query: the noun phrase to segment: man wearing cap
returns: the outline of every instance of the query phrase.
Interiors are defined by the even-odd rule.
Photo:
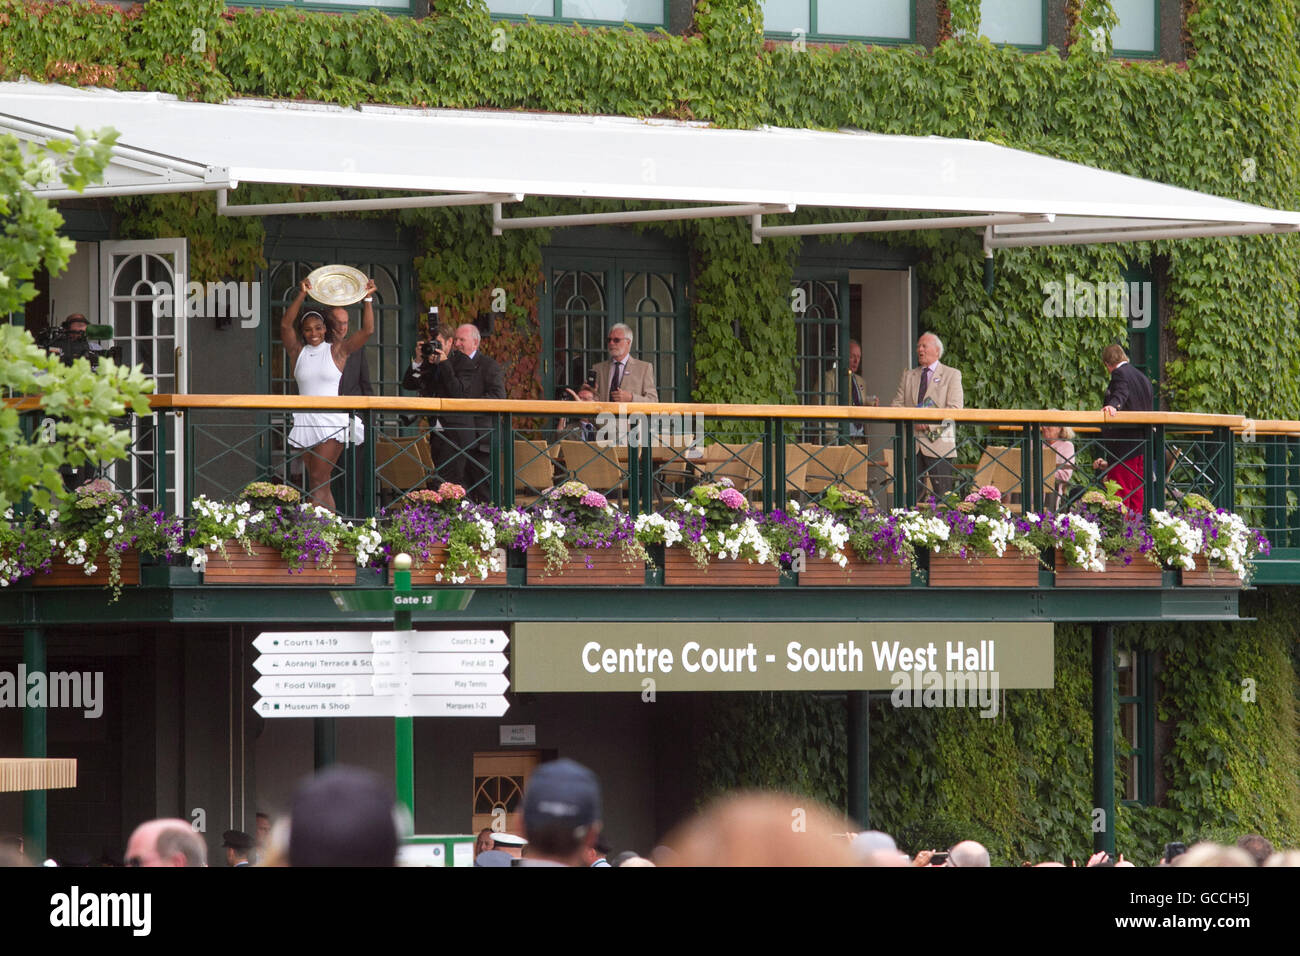
[[[228,830],[223,833],[223,847],[225,848],[227,864],[230,867],[251,867],[250,855],[255,845],[254,839],[247,833],[237,830]]]
[[[600,786],[594,772],[571,760],[561,759],[543,764],[532,774],[525,791],[522,811],[524,832],[528,842],[528,856],[517,863],[522,866],[557,866],[586,867],[588,849],[595,846],[602,826],[602,812]]]

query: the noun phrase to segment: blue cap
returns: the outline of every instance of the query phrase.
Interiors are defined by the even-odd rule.
[[[600,786],[597,778],[591,770],[569,759],[559,759],[542,765],[532,775],[528,782],[523,803],[524,828],[526,833],[535,833],[544,830],[561,830],[577,834],[602,819]]]

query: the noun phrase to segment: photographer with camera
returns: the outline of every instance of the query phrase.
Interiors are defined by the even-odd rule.
[[[559,418],[556,424],[558,437],[592,442],[596,441],[597,427],[590,417],[585,417],[590,413],[580,413],[571,420],[568,416]],[[580,384],[576,390],[567,386],[557,390],[556,399],[568,401],[591,402],[596,401],[595,371],[588,375],[588,380]]]
[[[98,357],[87,338],[88,321],[85,315],[78,313],[71,313],[64,321],[60,327],[45,330],[39,337],[38,342],[48,353],[59,358],[63,364],[71,366],[77,358],[86,358],[94,369],[97,365]]]
[[[453,331],[449,326],[437,324],[437,309],[433,307],[424,337],[416,345],[413,360],[402,381],[402,388],[418,390],[422,397],[457,398],[505,398],[504,380],[499,365],[479,349],[480,333],[473,324],[462,325]],[[487,479],[491,421],[489,416],[468,414],[440,414],[434,422],[429,437],[431,451],[438,478],[464,486],[473,499],[484,502],[490,499],[490,483]]]

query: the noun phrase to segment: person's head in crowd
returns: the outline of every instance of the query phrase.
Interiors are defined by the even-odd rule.
[[[584,867],[587,849],[594,846],[600,834],[603,816],[600,786],[595,774],[587,768],[569,759],[560,759],[543,764],[533,772],[525,789],[522,812],[524,834],[528,841],[528,860]]]
[[[576,393],[580,401],[596,401],[596,394],[594,386],[588,382],[584,382],[578,386]]]
[[[514,859],[511,855],[501,850],[489,849],[480,853],[474,858],[473,867],[509,867],[513,865]]]
[[[203,840],[186,820],[175,818],[165,818],[147,821],[136,828],[128,841],[125,857],[126,865],[132,867],[203,867],[207,865],[207,848]]]
[[[1178,867],[1256,867],[1255,860],[1246,851],[1235,846],[1222,846],[1209,842],[1203,842],[1194,845],[1173,860],[1171,865]]]
[[[986,848],[976,841],[963,841],[956,844],[950,849],[946,865],[952,867],[974,868],[991,866],[989,854]]]
[[[1268,867],[1300,867],[1300,850],[1287,850],[1277,852],[1270,856],[1263,866]]]
[[[85,315],[80,313],[72,313],[66,317],[63,324],[64,330],[73,338],[84,338],[88,328],[88,321]]]
[[[858,373],[860,368],[862,355],[861,347],[857,340],[851,339],[849,343],[849,360],[848,365],[850,373]]]
[[[809,798],[787,793],[741,793],[721,797],[675,831],[665,841],[674,852],[662,855],[661,865],[694,867],[709,866],[766,867],[773,866],[856,866],[859,859],[845,838],[846,822]]]
[[[513,859],[519,859],[525,856],[528,842],[525,838],[517,834],[494,831],[491,835],[491,849],[503,852]]]
[[[465,323],[456,328],[453,340],[453,348],[468,357],[473,355],[477,352],[481,339],[481,334],[477,326],[471,323]]]
[[[1247,852],[1255,861],[1257,866],[1263,866],[1275,851],[1272,843],[1260,834],[1247,834],[1238,838],[1236,846]]]
[[[328,308],[326,316],[330,334],[330,341],[339,342],[346,338],[349,330],[350,316],[348,310],[343,307],[336,306]]]
[[[1073,442],[1075,438],[1075,434],[1072,428],[1068,426],[1054,425],[1043,425],[1041,429],[1042,439],[1047,442],[1062,440]]]
[[[258,850],[265,850],[272,828],[272,822],[270,817],[267,813],[258,811],[255,815],[255,845]]]
[[[899,851],[893,838],[882,831],[870,830],[856,834],[850,845],[853,852],[857,854],[862,865],[872,867],[884,867],[909,866],[910,862],[906,855]]]
[[[927,332],[918,337],[916,349],[918,362],[918,367],[929,367],[942,358],[944,347],[938,336],[931,332]]]
[[[477,835],[474,846],[474,855],[476,859],[479,854],[493,849],[493,831],[489,828],[483,828]]]
[[[607,343],[610,360],[616,362],[626,359],[629,355],[633,340],[633,332],[629,326],[621,322],[611,327],[607,335]]]
[[[1103,349],[1102,354],[1102,361],[1107,370],[1112,371],[1122,363],[1128,361],[1128,357],[1122,347],[1117,344],[1110,344]]]
[[[353,866],[390,867],[395,865],[399,839],[395,801],[391,790],[379,776],[368,770],[336,765],[301,783],[294,796],[290,815],[289,866]]]
[[[228,830],[223,833],[223,840],[222,845],[225,850],[227,865],[233,867],[243,864],[247,865],[251,863],[251,854],[255,847],[255,839],[246,833],[238,830]]]
[[[593,866],[600,862],[602,866],[610,866],[608,859],[611,848],[603,839],[598,838],[596,842],[585,850],[584,857],[584,863],[588,866]]]

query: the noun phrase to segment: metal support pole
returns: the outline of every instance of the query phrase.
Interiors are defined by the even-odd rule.
[[[334,764],[337,760],[337,727],[335,718],[313,718],[314,754],[314,769],[318,772]]]
[[[45,790],[30,790],[23,793],[23,817],[24,853],[30,859],[38,863],[46,859],[47,841],[47,794]],[[25,707],[22,718],[22,734],[23,756],[29,758],[47,758],[47,709],[43,707]],[[23,632],[23,660],[27,674],[38,673],[45,674],[47,670],[45,635],[41,627],[26,627]],[[17,687],[17,693],[26,695],[26,687]]]
[[[398,801],[406,807],[413,824],[415,811],[414,797],[413,716],[394,717],[395,757],[395,788]],[[411,590],[410,560],[408,556],[405,561],[394,561],[394,592],[400,594],[409,594]],[[399,605],[394,603],[394,632],[410,631],[412,627],[410,605]]]
[[[858,821],[864,830],[870,828],[869,789],[870,765],[869,691],[848,691],[847,696],[848,797],[848,815]]]
[[[1114,825],[1115,806],[1114,745],[1114,709],[1113,630],[1109,624],[1094,624],[1092,630],[1093,746],[1093,809],[1090,816],[1094,851],[1105,851],[1114,856],[1115,850]]]

